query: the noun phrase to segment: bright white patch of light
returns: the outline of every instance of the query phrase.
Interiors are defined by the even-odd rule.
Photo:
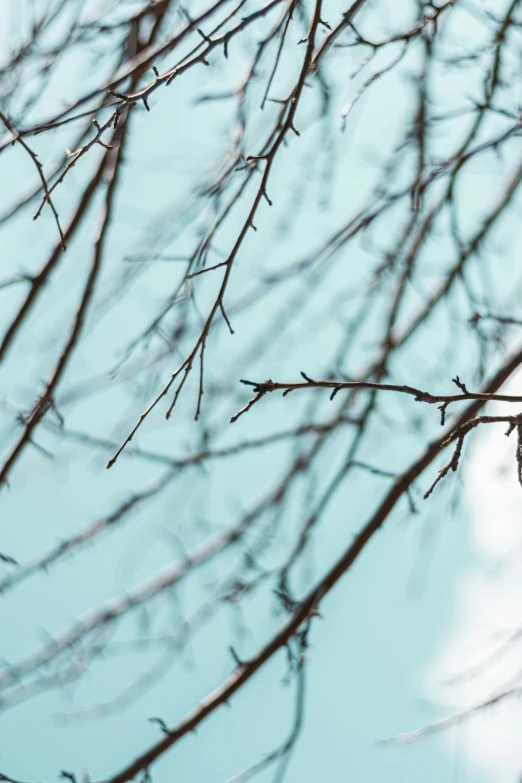
[[[522,684],[522,487],[518,484],[515,457],[516,432],[506,439],[504,424],[481,425],[468,454],[464,469],[464,496],[471,527],[471,541],[478,561],[464,572],[458,585],[454,626],[429,672],[429,690],[431,695],[447,709],[448,714],[478,704],[497,694]],[[522,779],[522,690],[520,696],[508,699],[485,710],[479,710],[472,719],[451,730],[448,739],[461,758],[461,766],[482,774],[488,783],[519,783]],[[518,373],[503,389],[504,393],[519,394],[522,387],[522,374]],[[498,415],[519,412],[512,404],[498,404],[487,412]]]

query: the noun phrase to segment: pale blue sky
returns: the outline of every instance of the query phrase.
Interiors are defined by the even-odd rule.
[[[452,487],[442,489],[413,517],[401,504],[371,545],[320,608],[325,618],[313,623],[307,678],[305,726],[286,777],[287,783],[378,783],[481,783],[465,758],[456,764],[452,734],[404,747],[377,747],[378,739],[416,728],[446,712],[429,703],[425,676],[454,619],[456,582],[464,566],[472,563],[465,509],[451,509]],[[194,519],[203,516],[215,526],[233,523],[238,508],[270,487],[287,452],[283,448],[218,466],[205,477],[193,472],[121,528],[46,574],[36,574],[0,600],[0,654],[12,662],[90,608],[128,588],[173,559],[175,551],[165,529],[179,531],[189,546],[197,540]],[[88,771],[93,781],[108,778],[159,737],[159,728],[146,720],[155,715],[173,723],[228,675],[234,665],[227,650],[235,625],[226,615],[196,637],[186,658],[130,708],[95,721],[57,722],[56,714],[114,696],[143,665],[123,656],[97,666],[73,689],[32,699],[0,714],[0,772],[25,781],[52,781],[60,770]],[[110,245],[107,285],[118,279],[125,255],[140,251],[147,244],[139,223],[162,213],[178,212],[186,201],[195,168],[203,175],[210,170],[230,126],[227,103],[193,107],[193,97],[220,83],[220,73],[211,78],[205,69],[189,72],[175,89],[154,99],[150,116],[142,112],[135,124]],[[258,268],[276,270],[289,260],[303,257],[337,226],[371,187],[369,157],[389,148],[412,91],[407,81],[391,77],[356,107],[343,136],[335,129],[339,155],[328,208],[321,212],[312,194],[304,198],[294,229],[287,237],[277,234],[278,196],[287,197],[285,178],[276,173],[270,191],[276,206],[260,212],[260,231],[245,245],[229,295],[233,304],[250,287]],[[151,467],[123,457],[112,471],[104,471],[104,456],[64,444],[62,458],[55,465],[28,451],[0,502],[1,548],[22,562],[97,518],[130,491],[158,475]],[[291,728],[294,684],[282,687],[286,656],[281,652],[233,700],[231,710],[221,709],[162,759],[152,770],[155,783],[221,783],[277,745]],[[39,307],[1,376],[1,398],[19,406],[29,401],[35,379],[45,377],[54,343],[73,304],[79,268],[87,263],[96,223],[96,207],[67,254],[66,263],[49,292],[54,308]],[[292,323],[269,354],[249,357],[248,373],[293,378],[303,369],[312,374],[323,371],[338,324],[328,324],[324,307],[346,275],[364,274],[364,254],[361,250],[342,259],[310,308],[321,327]],[[109,365],[115,346],[134,335],[174,276],[173,265],[157,265],[142,275],[123,308],[111,311],[93,326],[62,393]],[[377,494],[385,490],[381,479],[360,475],[335,497],[301,578],[314,580],[366,520]],[[73,408],[64,403],[68,424],[121,438],[143,406],[143,397],[132,399],[116,384]],[[49,215],[34,224],[26,211],[0,231],[4,277],[40,263],[44,249],[56,240]],[[181,453],[194,441],[193,396],[188,395],[169,424],[160,414],[150,419],[139,444]],[[237,358],[249,350],[249,318],[237,316],[233,339],[222,329],[209,362],[209,379],[219,381],[220,373],[237,372]],[[274,399],[261,411],[222,433],[223,443],[290,423],[303,409]],[[447,330],[411,347],[395,370],[406,383],[429,374],[431,356],[448,342]],[[246,656],[276,627],[264,600],[249,604],[244,615],[250,634],[236,642]],[[287,155],[287,167],[297,176],[305,154],[318,144],[318,128],[303,111],[302,136]],[[0,158],[0,177],[17,187],[33,181],[30,167],[16,151]],[[185,607],[193,605],[232,564],[231,560],[186,584],[180,593]],[[379,462],[404,466],[415,452],[410,438],[401,436],[396,442],[380,443]],[[468,213],[481,206],[480,191],[491,181],[480,167],[469,177]],[[80,166],[62,186],[60,208],[65,215],[83,174]],[[16,303],[16,290],[0,291],[1,323]],[[269,326],[279,308],[271,299],[253,312]],[[345,455],[341,433],[325,467],[330,472]],[[54,87],[54,95],[74,88],[72,72]],[[49,156],[63,143],[55,136],[40,142]],[[3,413],[1,435],[6,442],[13,432],[11,418]],[[434,531],[428,557],[421,546],[425,526]],[[246,396],[240,387],[235,400],[222,403],[232,413]],[[449,105],[463,84],[444,85]],[[9,0],[0,1],[0,21],[13,12]],[[233,51],[229,68],[240,68],[243,53]],[[172,239],[169,252],[183,252],[185,240]],[[347,77],[338,102],[353,89]],[[42,331],[52,318],[54,337]],[[340,7],[334,3],[328,14],[333,21]],[[353,315],[354,302],[347,301],[345,315]],[[354,149],[366,149],[366,157],[349,154]],[[120,633],[125,639],[132,626],[129,622]],[[296,524],[293,509],[285,523]],[[233,237],[233,227],[219,241]],[[258,780],[272,780],[270,771]]]

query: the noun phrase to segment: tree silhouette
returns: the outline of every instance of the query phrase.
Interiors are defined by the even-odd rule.
[[[494,424],[516,444],[512,468],[522,485],[522,398],[500,390],[522,363],[520,298],[522,285],[517,253],[522,117],[517,75],[522,18],[519,0],[499,4],[413,1],[391,6],[379,0],[356,0],[349,8],[321,0],[216,0],[206,3],[51,0],[24,4],[0,68],[0,164],[3,168],[0,226],[6,253],[1,290],[2,447],[0,504],[28,539],[20,554],[0,538],[2,601],[26,581],[37,594],[39,581],[71,556],[74,563],[108,545],[115,568],[133,517],[152,521],[163,502],[176,510],[159,565],[108,600],[89,599],[90,609],[0,669],[0,704],[4,709],[53,689],[72,687],[109,658],[143,651],[150,662],[114,696],[71,712],[73,719],[96,717],[122,710],[170,674],[198,634],[237,615],[244,633],[266,615],[271,628],[257,645],[239,632],[220,652],[232,672],[178,722],[153,716],[161,735],[106,774],[109,783],[152,778],[154,762],[234,696],[275,656],[286,656],[289,680],[296,684],[294,724],[281,745],[232,780],[243,781],[269,768],[282,780],[303,725],[309,642],[325,596],[333,591],[395,511],[414,516],[441,493],[455,495],[466,446],[480,428]],[[76,471],[85,493],[76,517],[35,534],[22,506],[34,483],[59,471],[62,492],[77,485],[64,470]],[[407,736],[415,739],[520,692],[518,685]],[[340,503],[350,511],[349,528],[333,549],[321,549]],[[67,577],[72,594],[82,578],[75,569]],[[186,582],[192,594],[189,609],[179,597]]]

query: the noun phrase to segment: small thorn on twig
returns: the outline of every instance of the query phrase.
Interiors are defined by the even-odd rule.
[[[152,723],[157,723],[160,727],[163,733],[169,736],[171,732],[166,723],[162,718],[158,717],[152,717],[147,720]]]
[[[418,510],[414,501],[410,488],[409,487],[406,494],[410,511],[410,513],[414,514],[418,514]]]
[[[125,101],[123,102],[129,103],[130,101],[129,97],[123,94],[108,88],[107,92],[114,97],[119,98],[119,99]]]
[[[458,375],[456,377],[452,379],[452,381],[464,394],[468,394],[468,391],[464,383],[460,381],[460,379]]]
[[[248,665],[246,662],[241,659],[235,650],[233,646],[229,646],[229,650],[235,662],[238,667],[243,667]]]
[[[0,552],[0,559],[1,561],[11,565],[19,565],[18,561],[14,558],[4,553]]]

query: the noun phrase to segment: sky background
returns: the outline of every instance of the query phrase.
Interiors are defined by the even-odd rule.
[[[496,430],[478,434],[463,473],[411,514],[400,504],[356,564],[324,601],[310,636],[305,726],[286,775],[288,783],[322,781],[364,783],[515,783],[522,771],[517,734],[521,715],[510,705],[447,733],[405,746],[378,746],[378,740],[423,726],[516,673],[516,652],[488,675],[448,686],[444,682],[497,643],[490,634],[516,628],[521,583],[518,565],[495,567],[520,545],[520,498],[513,467],[499,475],[506,445]],[[253,600],[242,613],[223,615],[197,635],[168,675],[129,707],[99,719],[63,719],[83,706],[113,698],[148,663],[138,655],[109,658],[74,685],[23,702],[0,713],[0,772],[23,781],[52,781],[61,770],[88,770],[91,780],[105,780],[160,737],[152,715],[174,723],[231,673],[230,639],[247,658],[277,625],[269,603]],[[214,466],[207,474],[189,473],[123,527],[45,573],[34,575],[0,600],[0,653],[5,661],[15,661],[93,607],[121,593],[178,557],[178,536],[189,549],[199,540],[198,519],[211,531],[231,523],[239,508],[268,490],[287,453],[276,449]],[[230,132],[231,112],[226,102],[194,106],[194,97],[217,88],[223,78],[220,67],[192,71],[167,98],[153,102],[154,131],[144,111],[136,120],[108,252],[110,262],[101,293],[119,285],[127,256],[150,251],[148,225],[161,225],[162,248],[184,253],[185,238],[177,238],[172,217],[182,215],[196,173],[211,171]],[[301,146],[289,149],[283,174],[274,176],[273,200],[297,204],[297,221],[287,234],[266,207],[259,219],[263,226],[244,248],[230,295],[232,309],[255,280],[254,268],[278,270],[288,259],[304,258],[369,193],[382,151],[391,145],[412,94],[407,79],[393,76],[376,84],[370,100],[361,100],[344,135],[336,132],[335,165],[325,204],[321,180],[302,168],[322,139],[312,109],[303,111]],[[107,512],[132,489],[157,479],[157,469],[127,458],[106,472],[104,455],[64,441],[54,462],[28,451],[0,501],[1,549],[23,562]],[[250,765],[280,743],[292,726],[295,682],[285,683],[285,655],[281,652],[232,700],[232,709],[220,709],[154,766],[155,782],[220,783]],[[94,384],[92,393],[73,404],[75,390],[110,366],[115,346],[138,332],[177,273],[172,264],[155,264],[130,289],[124,306],[95,312],[60,399],[69,424],[122,439],[157,379]],[[328,305],[345,275],[364,276],[364,251],[358,248],[318,289],[303,320],[284,317],[272,351],[256,354],[251,339],[251,322],[271,328],[280,316],[278,302],[269,297],[245,317],[238,313],[233,339],[220,330],[208,366],[209,384],[238,371],[244,356],[251,376],[295,378],[301,370],[318,375],[327,363],[338,322],[328,323]],[[0,374],[2,402],[23,406],[32,398],[35,379],[46,377],[53,348],[76,302],[79,269],[88,263],[99,205],[97,201],[67,255],[67,260]],[[364,523],[383,487],[380,479],[361,475],[336,497],[299,577],[303,588],[312,584],[335,555]],[[49,215],[34,223],[27,210],[0,227],[4,277],[36,267],[56,237]],[[193,423],[187,423],[195,397],[189,395],[171,422],[154,415],[138,443],[181,452],[194,445]],[[199,573],[150,621],[159,630],[169,613],[190,612],[230,569],[233,559]],[[451,334],[436,329],[402,357],[398,371],[405,383],[429,376],[432,357],[442,355]],[[268,407],[235,425],[245,438],[299,421],[304,406],[271,399]],[[34,179],[29,165],[17,149],[0,158],[0,209]],[[468,176],[465,216],[481,209],[485,190],[495,185],[495,174],[478,165]],[[415,451],[407,434],[378,446],[382,464],[407,465]],[[65,102],[86,63],[73,61],[49,90],[49,106]],[[9,0],[0,0],[0,56],[20,22]],[[85,163],[62,185],[60,207],[65,215],[89,166]],[[19,291],[11,288],[0,291],[1,323],[17,305]],[[51,159],[65,142],[59,133],[41,138],[41,151]],[[331,473],[341,458],[344,434],[340,433],[324,464],[325,474]],[[513,262],[519,257],[516,218],[503,231]],[[243,388],[212,415],[223,418],[246,402]],[[7,444],[15,431],[12,416],[3,406],[0,437]],[[465,75],[445,87],[448,106],[472,77]],[[281,524],[291,526],[307,496],[304,491]],[[355,88],[348,80],[339,91],[340,107]],[[239,47],[230,66],[239,70],[245,58]],[[465,36],[481,35],[467,17]],[[223,425],[222,444],[238,438]],[[130,620],[119,630],[124,639],[136,624]],[[455,481],[463,486],[463,502],[455,500]],[[289,283],[289,292],[299,297],[301,281]],[[345,316],[353,317],[355,305],[347,299]],[[455,375],[451,364],[439,384]],[[341,7],[333,3],[331,19]]]

